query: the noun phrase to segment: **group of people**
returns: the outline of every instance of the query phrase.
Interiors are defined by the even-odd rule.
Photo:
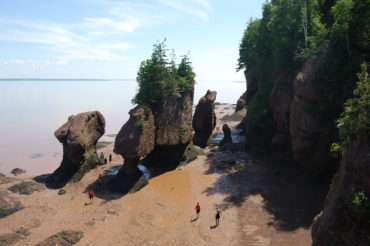
[[[101,158],[104,162],[104,164],[107,164],[107,158],[105,158],[104,153],[105,152],[101,152],[100,155],[100,160]],[[109,162],[112,162],[112,154],[109,154]]]
[[[218,208],[216,208],[216,212],[215,217],[216,226],[220,225],[219,224],[220,217],[222,213],[221,212]],[[199,217],[200,211],[200,206],[198,201],[197,204],[195,208],[196,212],[196,217],[197,215],[196,219],[200,218]]]

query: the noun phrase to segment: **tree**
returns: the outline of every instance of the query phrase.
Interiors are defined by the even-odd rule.
[[[192,85],[194,82],[195,75],[192,70],[191,63],[186,55],[183,57],[179,66],[177,66],[175,61],[176,57],[173,50],[171,54],[171,61],[169,62],[167,58],[167,51],[165,41],[153,45],[153,52],[150,59],[142,62],[141,64],[136,78],[139,86],[138,92],[132,100],[132,103],[139,104],[145,104],[154,105],[162,102],[169,98],[181,97],[181,94],[186,91],[192,90]]]

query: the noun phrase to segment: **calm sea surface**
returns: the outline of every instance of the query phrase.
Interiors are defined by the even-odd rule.
[[[89,81],[51,81],[45,80],[39,81],[31,80],[27,81],[7,80],[1,80],[0,85],[0,173],[9,174],[10,170],[16,167],[24,169],[30,174],[40,174],[53,171],[58,167],[62,159],[62,146],[54,136],[54,131],[67,121],[70,115],[88,111],[97,110],[102,113],[106,121],[106,134],[102,139],[106,141],[114,141],[114,138],[106,135],[117,133],[122,126],[129,118],[128,111],[135,106],[130,103],[137,89],[137,83],[133,80]],[[216,90],[218,93],[216,101],[223,103],[236,103],[238,98],[246,89],[245,83],[237,82],[212,82],[202,81],[196,83],[194,101],[195,105],[207,89]]]

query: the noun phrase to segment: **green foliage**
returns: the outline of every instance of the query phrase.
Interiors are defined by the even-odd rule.
[[[189,129],[191,128],[192,123],[191,119],[190,121],[188,121],[184,128],[182,130],[182,134],[186,134]]]
[[[337,122],[341,139],[345,146],[354,140],[359,138],[367,140],[370,138],[370,118],[369,120],[370,112],[370,79],[368,75],[368,68],[366,63],[362,63],[362,71],[358,74],[359,82],[357,83],[357,87],[354,91],[355,98],[348,99],[344,105],[345,109],[341,115]]]
[[[297,74],[296,79],[298,82],[303,83],[304,83],[304,79],[302,73],[301,72]]]
[[[339,146],[337,143],[332,143],[331,145],[330,152],[337,152],[341,150],[340,144]]]
[[[370,223],[370,202],[369,198],[364,191],[359,191],[355,193],[354,193],[352,197],[350,198],[348,206],[352,217],[358,220],[366,223]]]
[[[135,125],[137,127],[141,129],[141,130],[145,130],[143,129],[145,128],[147,123],[146,122],[143,115],[139,115],[136,120]]]
[[[167,58],[167,50],[164,40],[162,43],[154,44],[151,58],[144,61],[141,64],[136,78],[139,86],[138,92],[132,100],[132,103],[139,104],[147,104],[152,105],[163,102],[168,98],[174,98],[181,97],[181,94],[192,90],[194,82],[195,74],[192,69],[191,63],[187,56],[183,56],[178,67],[175,62],[175,55],[173,51],[171,54],[171,61],[169,62]]]
[[[264,3],[262,18],[249,21],[240,44],[237,70],[246,69],[252,72],[259,85],[258,91],[252,100],[249,106],[250,123],[256,126],[265,127],[269,125],[272,118],[269,102],[271,91],[278,75],[282,72],[299,65],[308,57],[326,52],[326,56],[321,56],[322,61],[318,59],[314,61],[322,64],[318,67],[312,82],[316,86],[329,95],[327,105],[303,105],[309,111],[313,113],[327,114],[327,119],[331,120],[338,117],[343,102],[350,96],[349,90],[343,88],[351,88],[350,84],[355,81],[355,74],[360,63],[358,58],[362,56],[368,59],[370,44],[369,40],[370,34],[370,0],[272,0]],[[353,135],[354,124],[350,129],[346,129],[344,135]],[[297,81],[304,82],[303,76],[297,75]],[[363,133],[365,125],[361,124],[357,128],[361,128]],[[369,124],[365,126],[369,129]]]
[[[330,148],[330,152],[331,152],[333,157],[338,158],[339,158],[340,154],[342,150],[341,146],[336,143],[332,143]]]

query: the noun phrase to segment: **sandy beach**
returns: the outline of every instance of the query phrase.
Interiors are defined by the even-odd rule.
[[[148,185],[135,194],[122,195],[105,191],[104,184],[100,187],[95,187],[94,182],[101,173],[105,180],[110,171],[122,163],[122,158],[114,154],[112,162],[91,171],[79,182],[69,184],[63,188],[67,192],[63,195],[58,195],[58,190],[43,188],[29,195],[14,194],[7,189],[22,181],[34,181],[25,174],[1,182],[0,189],[3,198],[7,201],[14,199],[20,201],[24,208],[6,217],[0,219],[0,245],[34,245],[55,234],[67,230],[80,231],[84,235],[76,245],[253,245],[258,246],[281,245],[312,245],[310,226],[314,217],[320,212],[328,188],[326,184],[312,184],[297,167],[286,165],[278,165],[257,157],[253,157],[243,148],[244,142],[239,142],[234,151],[228,150],[222,151],[216,146],[206,147],[204,156],[200,156],[189,164],[150,179]],[[215,132],[221,132],[223,122],[221,118],[225,115],[232,115],[236,105],[222,104],[216,106],[217,124]],[[87,193],[92,186],[97,195],[90,204]],[[215,226],[216,207],[220,209],[222,213],[219,226]],[[97,151],[112,154],[113,143]],[[195,206],[198,201],[201,207],[200,217],[196,220]],[[227,122],[233,130],[238,122]]]

